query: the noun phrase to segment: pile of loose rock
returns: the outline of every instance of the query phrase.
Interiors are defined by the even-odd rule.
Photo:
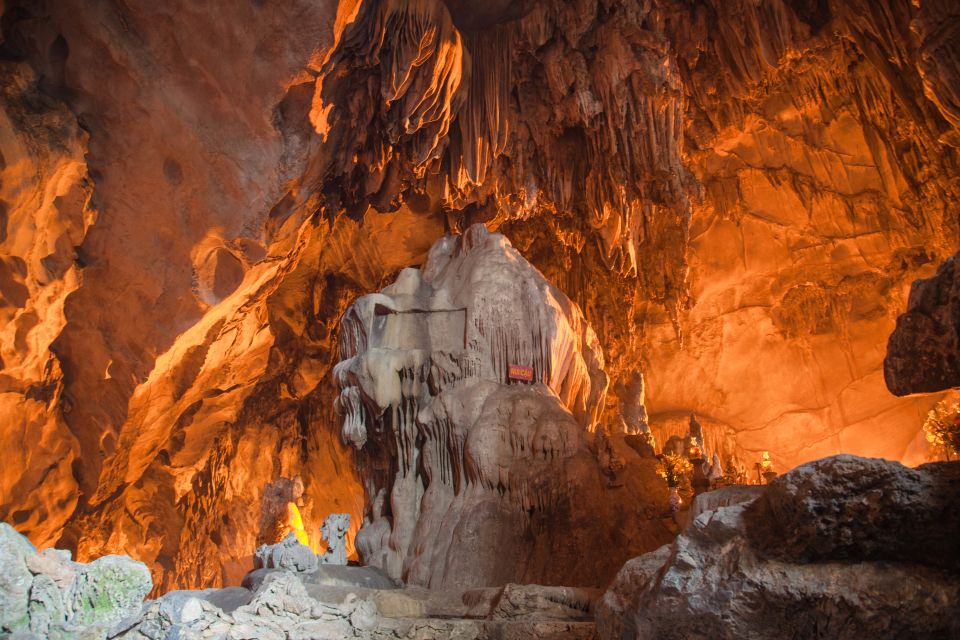
[[[456,594],[441,594],[424,590],[377,589],[324,586],[314,578],[285,571],[273,571],[265,575],[249,601],[235,608],[223,603],[223,593],[177,592],[145,605],[142,621],[118,637],[126,639],[233,640],[318,640],[350,638],[377,639],[418,638],[500,639],[567,638],[586,640],[595,638],[595,628],[588,612],[594,593],[588,592],[565,599],[559,588],[511,585],[507,587]]]

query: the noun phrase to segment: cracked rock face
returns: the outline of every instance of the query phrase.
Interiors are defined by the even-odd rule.
[[[367,519],[356,540],[363,560],[408,583],[436,588],[497,585],[512,582],[600,586],[625,559],[670,537],[659,519],[663,496],[650,459],[644,460],[625,445],[617,485],[612,487],[597,454],[602,437],[593,434],[608,385],[596,336],[576,306],[523,259],[502,235],[489,233],[482,225],[473,225],[463,236],[443,238],[434,245],[422,270],[407,269],[384,291],[359,298],[344,314],[340,339],[342,361],[335,366],[344,437],[357,448],[367,496]],[[526,368],[530,381],[516,378],[516,368]]]
[[[351,513],[353,541],[363,509],[363,481],[340,439],[332,374],[339,318],[353,301],[423,263],[434,241],[479,222],[504,235],[581,313],[597,335],[611,389],[629,388],[642,372],[650,426],[662,441],[690,411],[745,461],[768,449],[778,470],[841,451],[919,462],[927,455],[918,425],[937,397],[892,398],[883,385],[883,350],[912,283],[956,251],[960,130],[958,7],[951,0],[560,1],[361,0],[182,4],[14,0],[4,2],[0,38],[0,445],[11,461],[0,468],[0,516],[41,545],[69,546],[80,560],[125,551],[149,564],[158,589],[234,584],[252,564],[265,487],[281,478],[303,478],[312,536],[326,513]],[[633,397],[609,394],[597,414],[603,428],[639,416]]]

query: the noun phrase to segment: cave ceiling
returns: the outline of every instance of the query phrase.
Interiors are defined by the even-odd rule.
[[[158,588],[222,585],[243,574],[257,540],[262,489],[278,477],[302,477],[315,523],[330,511],[362,512],[363,490],[333,411],[337,322],[349,304],[423,261],[434,240],[480,222],[499,232],[580,308],[600,340],[612,391],[642,371],[651,428],[663,440],[696,412],[709,435],[751,460],[767,450],[781,469],[839,451],[923,462],[922,419],[939,395],[894,397],[883,384],[884,349],[914,279],[930,276],[957,249],[960,179],[960,7],[948,0],[603,0],[496,2],[385,0],[206,2],[31,0],[4,2],[0,51],[0,444],[8,456],[0,472],[0,515],[39,544],[73,548],[82,559],[120,550],[150,563]],[[603,421],[615,429],[623,394],[609,393]]]

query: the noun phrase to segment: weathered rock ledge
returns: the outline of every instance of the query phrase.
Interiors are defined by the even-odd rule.
[[[192,591],[180,590],[143,602],[152,585],[145,565],[124,556],[106,556],[88,564],[72,562],[66,552],[47,550],[40,553],[8,525],[0,523],[0,637],[22,640],[72,639],[95,640],[300,640],[406,638],[457,638],[465,640],[546,638],[584,640],[594,639],[593,604],[600,595],[599,590],[514,584],[492,588],[434,591],[418,588],[400,589],[378,570],[365,567],[323,565],[304,573],[278,569],[262,569],[251,572],[240,587]]]

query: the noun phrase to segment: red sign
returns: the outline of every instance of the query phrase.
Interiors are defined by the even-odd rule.
[[[508,377],[512,380],[517,380],[529,382],[533,382],[534,372],[533,368],[528,366],[511,364],[509,367]]]

